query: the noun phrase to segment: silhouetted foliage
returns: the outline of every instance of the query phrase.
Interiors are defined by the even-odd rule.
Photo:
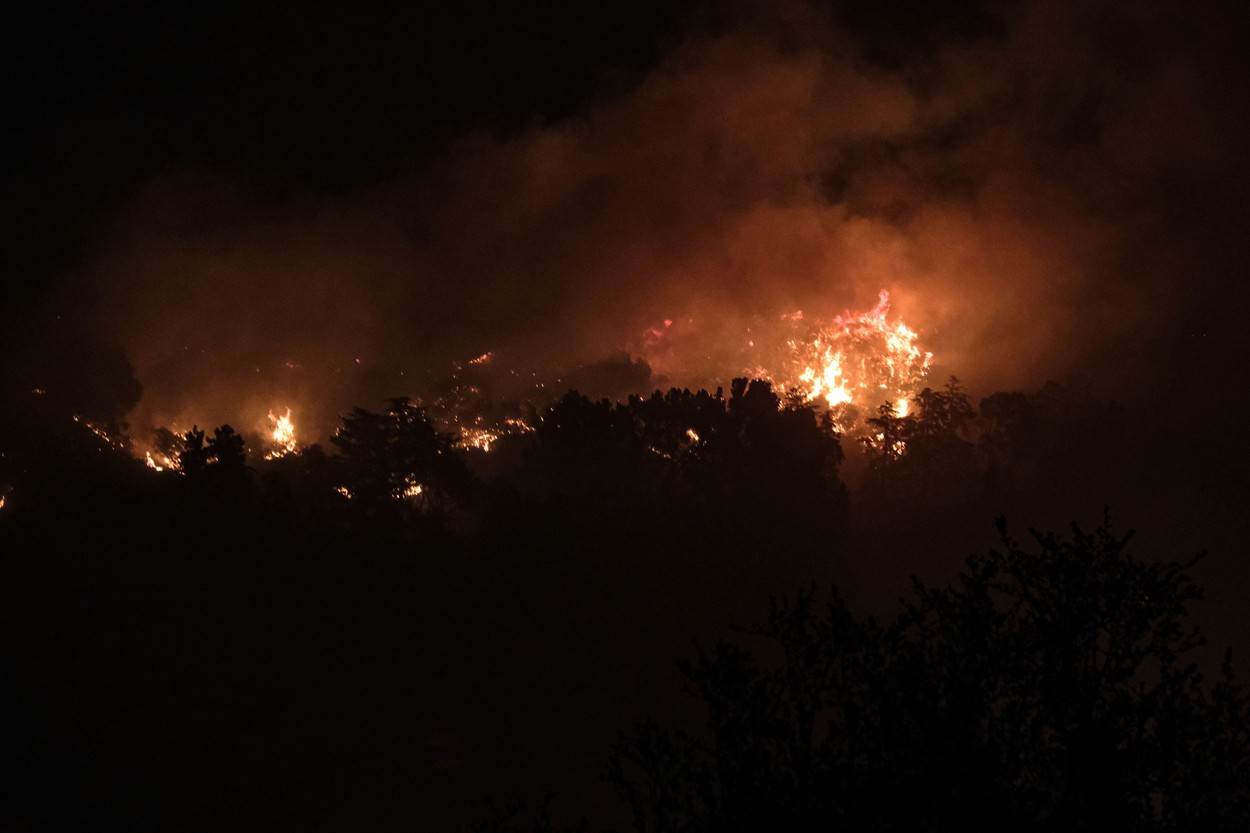
[[[895,450],[838,434],[829,415],[760,381],[734,380],[727,393],[675,389],[613,403],[568,393],[484,451],[457,447],[455,409],[443,402],[441,424],[408,400],[348,414],[329,454],[315,445],[275,458],[252,454],[232,428],[155,433],[153,450],[182,464],[157,474],[131,455],[124,434],[30,393],[11,408],[19,433],[0,444],[0,617],[6,668],[0,672],[0,728],[22,764],[2,819],[11,828],[219,829],[260,825],[314,830],[458,828],[486,795],[539,795],[559,785],[560,807],[614,824],[609,786],[595,783],[614,730],[655,714],[659,722],[619,746],[617,784],[652,824],[793,829],[807,819],[854,827],[956,822],[979,826],[968,806],[1015,826],[1068,825],[1082,807],[1114,829],[1127,810],[1096,801],[1099,789],[1137,796],[1149,770],[1157,824],[1229,826],[1244,813],[1245,693],[1230,678],[1206,689],[1176,661],[1144,688],[1112,681],[1140,655],[1121,651],[1107,672],[1081,677],[1081,632],[1101,614],[1105,634],[1171,627],[1150,613],[1168,594],[1166,579],[1133,569],[1063,570],[1031,551],[968,568],[967,588],[917,591],[912,612],[879,626],[835,602],[824,622],[811,596],[777,609],[768,627],[791,656],[780,666],[726,644],[686,667],[717,716],[710,734],[695,735],[670,674],[692,639],[717,636],[728,622],[750,620],[770,595],[836,579],[858,603],[866,595],[856,573],[893,587],[890,557],[943,576],[942,547],[1001,500],[1043,507],[1156,469],[1159,458],[1117,456],[1118,412],[1081,391],[1050,385],[1037,394],[988,396],[974,418],[958,385],[923,393],[906,419],[882,409],[874,429],[903,443]],[[482,823],[482,830],[557,830],[551,813],[509,809]],[[815,737],[806,752],[795,732],[810,725]],[[1162,667],[1154,647],[1139,668]],[[1102,731],[1077,744],[1079,726]],[[1183,657],[1179,641],[1155,643]]]
[[[999,392],[985,398],[980,405],[982,427],[980,446],[985,462],[987,488],[997,494],[1026,501],[1035,499],[1053,483],[1064,482],[1070,487],[1079,484],[1099,495],[1109,488],[1108,478],[1124,471],[1125,425],[1123,415],[1117,407],[1097,401],[1085,391],[1066,388],[1049,381],[1036,394],[1028,395],[1016,392]]]
[[[558,826],[553,820],[550,812],[551,796],[536,810],[530,810],[525,802],[517,802],[506,807],[497,807],[492,802],[490,816],[468,825],[468,833],[587,833],[589,827],[585,821],[575,827]]]
[[[1250,824],[1250,740],[1246,697],[1229,672],[1213,689],[1205,686],[1190,653],[1202,640],[1184,614],[1199,592],[1181,562],[1145,563],[1128,554],[1127,540],[1102,527],[1089,534],[1075,527],[1071,538],[1038,534],[1031,552],[1003,533],[1001,549],[969,560],[957,584],[941,589],[917,583],[900,616],[884,624],[856,617],[837,595],[821,606],[810,593],[773,606],[766,623],[752,631],[770,642],[777,662],[762,662],[737,645],[720,642],[682,667],[708,714],[705,736],[646,725],[618,741],[609,775],[630,805],[638,831],[800,830],[844,826],[854,829],[1235,830]]]
[[[357,408],[343,419],[343,425],[330,441],[339,449],[344,486],[349,490],[356,505],[376,509],[407,499],[439,509],[446,509],[468,498],[469,477],[462,453],[454,447],[452,436],[437,431],[422,409],[405,397],[389,400],[389,407],[381,414]]]
[[[908,444],[916,430],[917,420],[915,416],[900,416],[895,413],[895,406],[887,401],[878,407],[877,416],[867,419],[868,433],[860,439],[870,456],[870,471],[878,475],[902,459]]]
[[[208,440],[206,448],[207,455],[213,464],[224,468],[235,469],[242,469],[246,463],[246,457],[244,441],[229,425],[222,425],[214,430],[214,436]]]
[[[808,405],[788,402],[784,407],[767,382],[735,380],[728,399],[720,392],[677,390],[629,399],[626,403],[594,402],[571,391],[544,413],[532,433],[513,439],[523,450],[522,463],[514,474],[517,492],[546,508],[533,510],[569,518],[569,525],[627,540],[636,537],[649,556],[662,559],[670,546],[686,553],[723,551],[719,568],[729,573],[779,557],[812,565],[827,561],[839,545],[847,498],[837,472],[843,452],[831,422]],[[665,529],[667,541],[655,542],[654,529]]]
[[[209,451],[205,444],[205,432],[194,425],[191,430],[182,435],[180,447],[177,452],[177,458],[180,463],[182,473],[189,478],[194,479],[201,477],[208,467],[210,460]]]
[[[972,440],[976,415],[957,379],[952,377],[941,391],[926,388],[914,398],[914,413],[898,416],[890,402],[880,405],[876,416],[867,420],[867,430],[861,441],[869,458],[864,487],[865,499],[886,512],[909,507],[924,506],[940,510],[969,500],[976,492],[980,479],[975,445]]]

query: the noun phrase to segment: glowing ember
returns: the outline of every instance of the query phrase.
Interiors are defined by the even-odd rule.
[[[486,452],[491,451],[491,444],[499,438],[499,432],[484,428],[466,426],[460,429],[459,445],[466,448],[474,448]]]
[[[410,499],[414,499],[420,496],[423,492],[423,486],[417,482],[413,475],[408,475],[405,479],[405,487],[395,495],[397,500]]]
[[[482,416],[473,418],[473,425],[460,425],[457,430],[459,434],[457,445],[462,448],[470,448],[486,452],[490,452],[494,443],[504,436],[531,432],[535,430],[524,419],[516,417],[509,417],[489,423]]]
[[[700,435],[692,428],[688,428],[686,431],[686,435],[689,440],[694,443],[698,443],[700,440]]]
[[[847,404],[870,410],[883,401],[894,401],[897,415],[907,414],[910,398],[919,390],[929,370],[933,355],[918,346],[916,332],[899,320],[889,320],[889,291],[881,290],[877,304],[870,310],[858,313],[844,312],[827,325],[814,327],[806,339],[789,341],[797,381],[783,386],[800,394],[808,401],[822,400],[831,408]],[[801,311],[784,317],[793,324],[804,320]]]
[[[353,497],[353,493],[345,486],[340,486],[335,488],[335,491],[344,498],[350,501]]]
[[[298,447],[295,431],[295,427],[291,418],[291,411],[288,407],[282,416],[276,416],[272,410],[268,412],[267,418],[270,425],[270,438],[273,448],[263,456],[268,460],[277,459],[295,451]]]
[[[105,430],[89,421],[83,419],[77,415],[72,416],[73,421],[82,425],[86,428],[94,435],[108,446],[119,451],[125,451],[127,448],[127,441],[113,437]]]

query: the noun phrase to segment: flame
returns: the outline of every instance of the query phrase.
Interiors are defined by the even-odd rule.
[[[72,415],[73,421],[82,425],[89,431],[108,446],[116,450],[123,451],[127,451],[127,442],[123,439],[115,438],[102,428],[95,424],[87,420],[83,419],[78,415]]]
[[[150,450],[145,452],[144,457],[144,462],[146,466],[156,472],[171,471],[180,473],[182,471],[180,461],[176,455],[170,455],[158,450],[154,452]]]
[[[459,446],[466,448],[475,448],[487,453],[491,450],[491,446],[500,436],[499,432],[486,428],[463,426],[460,430]]]
[[[832,409],[847,404],[870,410],[883,401],[894,401],[897,415],[906,415],[911,397],[918,391],[928,372],[933,356],[918,345],[918,334],[899,319],[890,320],[889,292],[882,289],[872,310],[854,313],[846,311],[827,325],[815,325],[806,340],[793,339],[787,343],[797,372],[796,382],[782,386],[798,393],[809,402],[821,400]],[[782,317],[793,324],[804,321],[802,311]]]
[[[291,418],[291,411],[288,406],[282,416],[276,416],[271,409],[267,415],[270,426],[270,440],[274,448],[264,455],[265,459],[270,460],[279,458],[294,452],[298,446],[294,424]]]
[[[828,321],[819,321],[799,310],[784,314],[762,333],[748,330],[743,341],[751,352],[740,349],[723,365],[721,357],[705,356],[720,370],[737,366],[737,374],[767,380],[790,402],[795,398],[829,408],[836,426],[844,432],[860,428],[860,414],[874,412],[885,401],[899,418],[907,415],[930,370],[934,354],[923,349],[917,332],[891,313],[889,290],[881,289],[874,307],[858,312],[847,310]],[[506,436],[531,432],[535,429],[525,418],[488,415],[490,405],[477,385],[457,383],[455,390],[432,403],[439,428],[452,434],[458,447],[489,453]],[[300,449],[291,408],[285,407],[281,414],[268,410],[266,460],[276,460]],[[156,472],[180,470],[176,451],[157,447],[143,453],[143,463]],[[674,319],[666,318],[644,333],[644,344],[662,352],[672,345],[663,343],[674,335]],[[108,445],[140,454],[126,440],[114,438],[103,429],[75,415],[75,419]],[[392,495],[398,499],[420,497],[424,488],[416,481],[403,483]],[[497,359],[494,351],[485,351],[464,363],[473,366],[489,365]],[[699,432],[691,427],[685,431],[685,439],[696,446],[702,442]],[[338,490],[344,498],[353,497],[344,487]],[[534,381],[534,388],[546,388],[544,381]],[[791,337],[776,337],[778,327]],[[464,364],[456,363],[457,372],[464,369]]]
[[[413,475],[406,475],[404,488],[394,495],[397,500],[408,499],[414,499],[420,496],[423,492],[423,486],[417,481]]]
[[[535,430],[523,418],[509,417],[487,424],[483,416],[474,417],[474,425],[459,425],[457,445],[462,448],[471,448],[486,452],[490,452],[494,443],[502,437],[516,434],[529,433]]]

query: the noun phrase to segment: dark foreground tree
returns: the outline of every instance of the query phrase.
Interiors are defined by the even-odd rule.
[[[369,508],[383,507],[406,499],[417,500],[436,509],[445,509],[465,499],[471,485],[462,452],[454,448],[453,437],[438,432],[423,410],[406,398],[391,399],[383,414],[357,408],[344,418],[342,426],[330,440],[338,448],[345,486],[357,504]]]
[[[1207,687],[1190,654],[1203,640],[1186,619],[1186,605],[1200,594],[1182,562],[1146,563],[1128,554],[1128,537],[1075,528],[1070,538],[1038,534],[1030,552],[1002,532],[1002,549],[971,559],[956,585],[938,590],[917,583],[901,614],[889,624],[858,618],[837,597],[822,606],[809,594],[773,606],[766,624],[752,631],[767,642],[770,661],[761,661],[736,644],[720,643],[682,667],[708,712],[707,732],[699,736],[648,725],[618,741],[608,775],[629,804],[638,831],[883,830],[1250,830],[1250,710],[1226,660],[1221,681]]]

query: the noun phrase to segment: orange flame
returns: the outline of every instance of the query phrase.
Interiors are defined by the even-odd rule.
[[[270,426],[270,438],[273,448],[265,455],[265,459],[273,460],[294,452],[298,446],[294,424],[291,418],[291,411],[288,406],[282,416],[276,416],[271,409],[267,415]]]
[[[797,373],[796,381],[783,387],[801,394],[809,403],[821,399],[831,408],[847,404],[870,410],[883,401],[893,401],[899,416],[907,414],[909,400],[918,391],[928,372],[933,356],[918,345],[918,333],[899,320],[890,321],[889,292],[883,289],[879,292],[878,302],[871,310],[855,313],[848,311],[838,316],[827,326],[816,325],[808,339],[788,341]],[[791,322],[803,321],[802,311],[784,317]]]

